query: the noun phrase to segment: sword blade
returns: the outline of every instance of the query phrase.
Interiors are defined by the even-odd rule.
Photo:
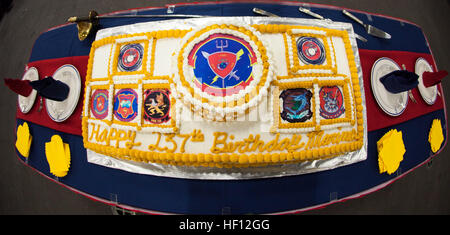
[[[169,15],[109,15],[97,16],[96,18],[100,19],[105,18],[195,18],[210,17],[212,16],[205,15],[177,14],[171,14]]]

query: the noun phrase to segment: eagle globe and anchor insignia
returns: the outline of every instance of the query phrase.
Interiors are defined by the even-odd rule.
[[[304,122],[310,119],[313,114],[311,110],[311,104],[312,92],[304,88],[297,88],[291,89],[283,90],[279,97],[283,100],[282,104],[282,111],[280,115],[282,119],[290,123]]]
[[[128,44],[121,48],[120,50],[118,62],[118,66],[121,71],[124,71],[129,72],[138,70],[142,63],[143,56],[143,52],[144,50],[141,44],[137,43],[138,44]]]
[[[249,43],[239,37],[233,35],[218,33],[213,33],[194,47],[189,54],[188,59],[188,64],[193,67],[193,71],[195,76],[194,83],[198,88],[210,95],[223,97],[235,94],[246,88],[253,79],[252,71],[252,67],[256,62],[257,58]]]
[[[326,58],[325,54],[325,50],[323,45],[321,41],[316,38],[312,37],[300,37],[297,41],[297,48],[298,56],[302,62],[306,64],[319,65],[324,63]]]

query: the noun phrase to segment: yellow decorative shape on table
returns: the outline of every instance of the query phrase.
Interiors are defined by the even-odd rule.
[[[59,135],[53,135],[50,142],[45,143],[46,157],[50,168],[50,172],[54,175],[58,177],[62,177],[66,176],[70,166],[70,151],[69,144],[63,142]]]
[[[406,151],[404,145],[402,137],[402,132],[395,129],[392,129],[383,136],[377,143],[378,155],[378,159],[380,174],[384,172],[391,174],[395,172],[398,168],[400,163],[403,159],[403,156]]]
[[[15,145],[17,149],[22,156],[27,157],[29,156],[29,152],[32,140],[32,137],[29,131],[29,128],[27,122],[22,123],[24,124],[18,126],[17,131],[17,138],[16,143]]]
[[[432,125],[430,129],[428,140],[431,146],[431,150],[435,153],[439,150],[444,139],[441,122],[439,119],[434,119],[432,123]]]

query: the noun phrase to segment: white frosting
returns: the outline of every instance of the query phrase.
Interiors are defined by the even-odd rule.
[[[322,35],[326,35],[326,32],[321,30],[302,29],[293,29],[290,31],[294,34],[311,34]]]
[[[144,107],[143,100],[142,83],[139,83],[138,85],[138,89],[136,90],[138,97],[138,114],[135,119],[137,121],[135,122],[139,124],[141,123],[141,119],[143,110],[143,105]]]
[[[287,45],[287,50],[289,61],[288,60],[289,68],[292,68],[294,65],[294,59],[293,50],[292,41],[290,36],[287,35],[289,34],[285,34]]]
[[[315,103],[313,104],[314,109],[313,112],[315,112],[315,113],[314,118],[315,116],[315,121],[316,125],[320,123],[320,100],[319,93],[320,89],[318,85],[319,84],[314,84],[313,94],[314,96],[314,101]]]
[[[179,38],[164,38],[156,40],[154,67],[154,71],[153,75],[156,76],[164,76],[164,75],[168,76],[172,74],[173,73],[171,65],[172,61],[172,55],[174,52],[176,48],[180,43],[181,39]]]
[[[133,75],[117,75],[113,76],[113,80],[114,84],[118,85],[119,84],[135,84],[139,81],[138,80],[145,78],[145,75],[143,74],[135,74]]]
[[[115,39],[116,43],[123,43],[136,41],[141,40],[148,40],[148,37],[146,36],[133,36],[135,37],[130,37]]]
[[[106,69],[108,65],[108,58],[110,58],[111,46],[111,44],[107,44],[96,49],[94,53],[94,62],[92,68],[92,75],[91,75],[93,79],[100,78],[104,78],[108,77],[108,70]]]
[[[109,87],[108,92],[108,113],[106,118],[105,119],[105,120],[110,121],[112,121],[113,111],[114,93],[114,86],[112,83]]]
[[[345,45],[342,38],[340,37],[333,36],[332,39],[333,42],[335,55],[338,55],[339,60],[337,62],[337,73],[346,75],[350,78],[350,72],[347,55],[346,54]]]
[[[157,83],[162,84],[169,84],[167,80],[159,79],[154,79],[150,80],[143,80],[142,83],[145,84],[153,84]]]
[[[346,107],[345,106],[346,110],[351,111],[351,115],[350,117],[354,120],[356,120],[356,115],[354,100],[354,96],[352,95],[349,96],[350,100],[350,107]],[[350,84],[347,84],[347,89],[351,90],[352,88]]]
[[[91,87],[89,86],[88,85],[85,89],[85,99],[83,112],[86,117],[89,112],[90,108],[90,103],[89,101],[91,97]]]
[[[118,44],[114,43],[111,48],[110,55],[110,57],[108,59],[109,63],[108,70],[108,75],[110,75],[117,71],[117,68],[113,68],[114,66],[113,67],[114,61],[114,55],[113,55],[116,49],[117,45]]]
[[[324,76],[325,77],[312,77],[308,76],[302,77],[294,77],[286,79],[278,80],[279,83],[288,83],[297,82],[312,81],[316,79],[319,81],[331,81],[329,80],[337,81],[341,81],[345,79],[345,77],[341,75],[342,76],[337,75],[339,76],[328,77]]]
[[[150,40],[149,38],[149,43],[147,52],[146,69],[147,71],[151,71],[151,65],[152,53],[153,43],[155,43],[155,39],[151,38]]]
[[[335,68],[336,64],[336,63],[335,59],[336,60],[333,47],[332,40],[331,42],[330,37],[327,37],[327,42],[329,47],[328,49],[328,53],[330,53],[331,63],[332,61],[332,67]]]
[[[283,35],[281,34],[262,34],[261,36],[264,41],[269,42],[270,45],[266,48],[270,53],[272,56],[272,62],[274,63],[274,67],[275,75],[278,76],[284,76],[288,75],[287,66],[286,62],[287,63],[285,54],[279,52],[283,52],[286,50],[284,42]]]

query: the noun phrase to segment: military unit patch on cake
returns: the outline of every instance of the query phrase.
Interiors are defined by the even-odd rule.
[[[171,22],[146,23],[118,27],[117,32],[131,32],[127,34],[101,33],[94,42],[89,60],[86,87],[85,106],[83,114],[83,139],[89,155],[100,154],[134,161],[174,166],[200,167],[201,169],[270,167],[282,164],[295,166],[299,162],[339,157],[347,153],[360,150],[366,139],[360,80],[356,64],[356,41],[349,39],[349,31],[342,24],[335,28],[309,26],[286,19],[270,24],[253,23],[251,16],[242,20],[217,18],[203,23],[200,19],[175,20]],[[271,168],[274,173],[279,168]]]
[[[107,116],[108,106],[108,91],[106,90],[99,89],[94,92],[92,96],[91,106],[91,110],[95,118],[99,119],[103,119]]]
[[[320,102],[320,114],[323,118],[330,119],[337,118],[339,117],[345,112],[343,95],[339,87],[338,86],[334,86],[332,87],[322,87],[319,92]]]
[[[134,90],[130,89],[122,89],[115,95],[114,104],[114,113],[115,117],[121,121],[126,122],[132,121],[137,115],[138,111],[137,104],[137,98],[138,100],[137,94]]]
[[[283,100],[282,111],[280,115],[282,119],[291,123],[300,122],[304,122],[312,117],[311,104],[311,100],[312,94],[309,90],[302,88],[295,89],[289,89],[285,90],[280,94],[280,98]]]
[[[166,89],[167,90],[146,90],[144,94],[145,94],[144,103],[144,119],[151,123],[158,124],[167,122],[170,118],[170,106],[171,106],[169,97],[170,91]]]

